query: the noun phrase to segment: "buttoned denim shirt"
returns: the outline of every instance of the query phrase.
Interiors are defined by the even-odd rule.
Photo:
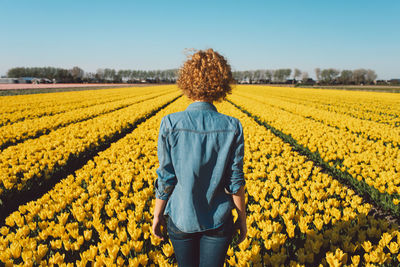
[[[156,199],[168,200],[163,215],[168,215],[176,227],[180,230],[187,233],[199,232],[220,227],[231,215],[231,211],[234,206],[231,194],[236,193],[245,183],[243,170],[244,142],[242,125],[238,119],[219,113],[214,105],[208,102],[192,102],[185,111],[169,114],[162,118],[159,132],[157,152],[160,166],[156,171],[158,176],[154,183]]]

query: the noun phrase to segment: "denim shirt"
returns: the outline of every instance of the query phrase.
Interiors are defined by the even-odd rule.
[[[188,106],[185,111],[173,113],[163,117],[160,127],[158,141],[158,157],[160,165],[156,172],[158,176],[154,184],[156,198],[168,200],[163,215],[168,215],[176,227],[180,230],[187,233],[199,232],[220,227],[231,215],[231,211],[234,206],[231,194],[236,193],[245,183],[243,170],[244,142],[242,125],[238,119],[219,113],[213,104],[206,102],[194,102]]]

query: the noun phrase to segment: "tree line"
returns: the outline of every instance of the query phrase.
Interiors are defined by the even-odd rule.
[[[51,67],[17,67],[8,70],[7,77],[10,78],[31,77],[53,79],[59,83],[80,83],[84,82],[93,83],[138,83],[142,82],[153,83],[175,83],[177,78],[177,69],[159,70],[117,70],[109,68],[99,69],[94,73],[92,72],[86,72],[79,67],[76,66],[71,69],[67,69]]]
[[[178,75],[178,69],[158,70],[117,70],[109,68],[99,69],[95,72],[86,72],[77,65],[71,69],[67,69],[51,67],[19,67],[8,70],[7,75],[10,78],[28,77],[45,78],[56,81],[60,83],[80,83],[84,82],[95,83],[139,83],[143,82],[152,83],[175,83]],[[240,71],[233,71],[233,76],[236,81],[240,83],[300,83],[315,82],[308,73],[299,69],[282,68],[273,70],[264,69]],[[325,69],[315,68],[315,75],[316,79],[319,84],[342,84],[346,85],[355,84],[371,84],[376,80],[377,76],[374,70],[369,69],[341,70],[330,68]]]
[[[264,69],[244,71],[234,71],[233,74],[236,80],[243,83],[299,83],[297,82],[306,83],[312,81],[308,73],[297,68],[293,69],[294,70],[287,68],[283,69],[272,70]],[[377,75],[374,70],[361,68],[353,70],[340,70],[332,68],[325,69],[315,68],[315,74],[317,82],[321,84],[342,84],[346,85],[357,84],[373,84],[377,77]]]

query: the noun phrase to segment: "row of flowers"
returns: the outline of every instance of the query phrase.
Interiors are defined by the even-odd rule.
[[[348,132],[363,137],[364,139],[378,141],[385,146],[395,147],[400,148],[400,128],[393,125],[389,125],[379,122],[357,118],[352,116],[335,112],[331,110],[326,110],[322,108],[318,108],[302,103],[291,102],[271,97],[263,91],[261,100],[260,97],[261,91],[252,90],[251,92],[241,90],[236,93],[250,99],[260,100],[270,106],[276,107],[284,110],[324,124],[331,127],[337,128],[342,131]],[[381,103],[382,107],[386,107],[385,103]],[[339,102],[339,98],[335,101]]]
[[[105,103],[97,104],[81,108],[74,108],[75,103],[71,105],[72,104],[59,105],[64,107],[65,112],[47,116],[42,116],[30,119],[26,119],[22,121],[0,127],[0,149],[4,149],[6,147],[30,138],[35,138],[39,136],[50,132],[56,129],[75,123],[93,118],[103,114],[111,112],[131,105],[143,101],[160,96],[164,94],[177,90],[174,88],[168,88],[164,90],[157,90],[140,87],[140,90],[135,90],[128,94],[127,93],[124,99],[108,101],[104,98]],[[44,110],[39,106],[37,109],[30,109],[31,112],[37,114]]]
[[[101,147],[106,146],[116,138],[130,131],[140,122],[175,98],[179,96],[179,92],[175,90],[173,92],[142,102],[134,104],[122,109],[99,116],[92,119],[69,125],[51,132],[36,139],[29,139],[22,143],[9,147],[1,152],[0,157],[0,196],[3,201],[8,199],[8,196],[29,190],[40,184],[45,182],[56,174],[68,169],[71,162],[77,162],[89,154],[97,152]]]
[[[240,95],[241,93],[235,94],[230,97],[232,101],[245,109],[276,129],[292,137],[301,145],[308,148],[311,152],[316,153],[325,161],[342,172],[347,173],[356,180],[361,181],[382,194],[386,194],[392,202],[390,205],[398,207],[400,200],[400,148],[389,145],[385,145],[382,140],[375,141],[339,128],[340,127],[332,127],[322,123],[268,104],[266,98],[260,93],[255,100]]]
[[[302,88],[286,88],[265,86],[264,87],[247,85],[249,86],[239,86],[245,89],[239,91],[259,94],[261,89],[263,94],[268,95],[270,98],[283,100],[290,103],[301,104],[308,107],[312,107],[320,110],[329,111],[340,114],[363,120],[377,122],[391,126],[400,127],[400,106],[398,105],[400,98],[398,94],[390,93],[351,91],[335,90],[315,89],[311,90]]]
[[[63,92],[43,94],[33,94],[13,96],[4,96],[0,98],[0,126],[8,125],[16,122],[45,116],[53,115],[91,106],[124,99],[137,92],[147,92],[149,88],[139,87],[133,88],[122,88],[95,90],[88,90],[68,92]]]

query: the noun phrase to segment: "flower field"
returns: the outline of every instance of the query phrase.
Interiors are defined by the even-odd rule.
[[[243,126],[245,137],[245,171],[248,233],[247,239],[238,245],[234,241],[228,251],[226,266],[400,266],[400,231],[398,223],[373,216],[372,211],[378,209],[398,218],[400,213],[400,138],[400,96],[395,94],[255,86],[236,86],[227,101],[215,104],[219,112],[239,118]],[[157,139],[161,118],[167,114],[184,110],[191,103],[173,86],[157,86],[18,96],[1,97],[0,138],[0,209],[12,205],[12,201],[53,182],[54,186],[37,199],[21,204],[0,223],[0,262],[5,266],[21,265],[98,266],[176,266],[171,243],[154,238],[151,232],[157,162]]]

